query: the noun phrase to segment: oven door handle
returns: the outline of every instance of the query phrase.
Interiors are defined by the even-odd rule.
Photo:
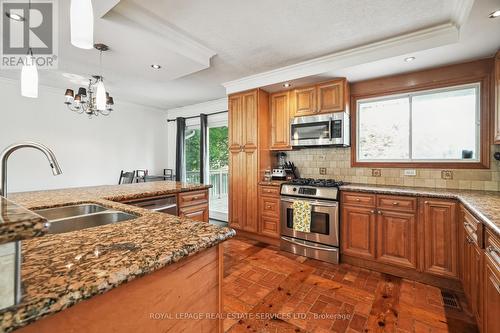
[[[338,206],[338,202],[330,202],[315,200],[301,199],[303,198],[298,199],[294,199],[284,198],[282,196],[281,201],[292,203],[296,201],[305,201],[310,203],[314,205],[326,207],[336,207]]]
[[[281,239],[292,244],[308,248],[316,250],[320,250],[332,252],[337,252],[338,250],[337,248],[333,248],[320,245],[308,245],[308,244],[296,241],[292,238],[283,236],[281,236]]]

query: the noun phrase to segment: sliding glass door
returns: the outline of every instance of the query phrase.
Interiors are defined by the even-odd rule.
[[[208,136],[209,176],[208,183],[212,185],[210,192],[210,218],[227,222],[228,218],[228,141],[228,127],[226,126],[209,127],[208,132]]]
[[[186,176],[185,181],[193,183],[200,183],[200,129],[198,125],[196,129],[194,126],[186,127],[185,134],[185,150],[184,157],[185,155],[184,167],[185,171],[184,175]]]

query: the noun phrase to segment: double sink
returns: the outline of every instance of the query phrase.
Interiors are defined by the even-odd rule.
[[[56,234],[63,233],[90,228],[117,223],[130,220],[137,218],[137,216],[123,212],[107,208],[94,204],[81,204],[44,209],[34,210],[34,212],[48,220],[48,234]]]

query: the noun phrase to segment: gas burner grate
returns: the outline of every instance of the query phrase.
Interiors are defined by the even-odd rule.
[[[341,181],[339,181],[332,179],[322,179],[302,178],[298,178],[300,179],[295,179],[290,181],[289,184],[296,185],[308,186],[319,187],[338,187],[344,185],[345,183]]]

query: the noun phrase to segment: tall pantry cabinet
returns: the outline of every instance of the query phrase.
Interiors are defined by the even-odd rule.
[[[232,228],[253,233],[258,233],[258,183],[263,177],[265,170],[271,168],[271,154],[269,148],[270,134],[269,109],[269,96],[267,92],[259,89],[230,95],[228,99],[229,123],[229,211],[229,223]]]

